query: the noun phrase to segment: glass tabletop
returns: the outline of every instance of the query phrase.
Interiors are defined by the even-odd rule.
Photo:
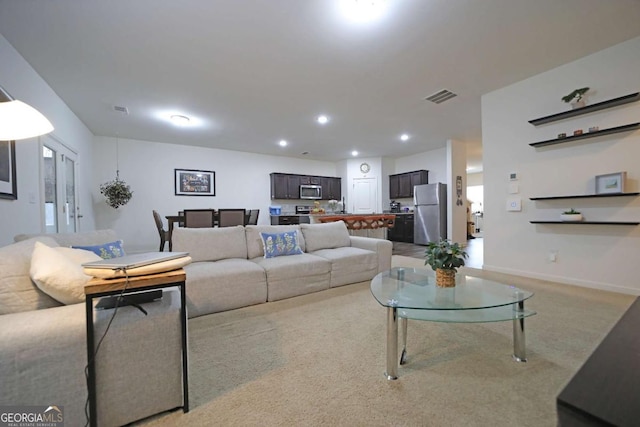
[[[401,316],[411,318],[424,318],[424,320],[436,320],[433,315],[440,316],[442,321],[481,321],[504,320],[503,318],[526,317],[536,313],[521,311],[518,316],[511,313],[518,303],[532,297],[533,293],[516,287],[480,278],[456,274],[456,287],[442,288],[435,285],[435,274],[432,270],[425,268],[417,268],[395,267],[374,277],[371,283],[371,291],[376,300],[385,307],[397,307],[400,311]],[[459,311],[469,310],[466,320],[460,317]],[[456,311],[455,319],[449,311]],[[427,310],[433,313],[426,314]]]

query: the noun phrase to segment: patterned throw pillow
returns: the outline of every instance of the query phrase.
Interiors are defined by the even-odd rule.
[[[116,241],[99,245],[88,246],[84,246],[76,245],[71,248],[77,249],[81,249],[93,252],[99,256],[104,259],[110,259],[120,257],[125,255],[124,249],[122,247],[123,241],[121,240]]]
[[[260,234],[262,239],[264,250],[264,258],[270,258],[280,256],[289,255],[302,254],[303,252],[299,245],[297,229],[290,231],[279,233],[267,233],[261,232]]]

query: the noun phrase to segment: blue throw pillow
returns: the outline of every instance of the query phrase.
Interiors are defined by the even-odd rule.
[[[85,246],[72,246],[72,248],[85,250],[93,252],[99,256],[104,259],[108,259],[120,257],[125,255],[122,245],[123,241],[121,240],[116,241],[99,245]]]
[[[263,242],[264,254],[265,259],[280,256],[289,255],[302,254],[303,252],[299,244],[297,230],[290,231],[279,233],[273,233],[275,234],[261,232],[260,234]]]

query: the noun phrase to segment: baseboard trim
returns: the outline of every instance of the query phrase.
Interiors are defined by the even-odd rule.
[[[491,265],[483,264],[483,270],[519,276],[536,279],[561,283],[576,286],[608,291],[636,296],[640,295],[640,289],[627,287],[605,283],[577,279],[563,276],[559,276],[544,274],[528,271],[514,269],[495,266]]]

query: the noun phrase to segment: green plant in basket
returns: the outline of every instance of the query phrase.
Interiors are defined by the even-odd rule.
[[[438,242],[428,242],[425,254],[426,259],[424,263],[431,266],[434,271],[438,269],[457,271],[457,268],[465,265],[464,259],[468,257],[468,255],[458,243],[451,243],[448,239],[443,239]]]

